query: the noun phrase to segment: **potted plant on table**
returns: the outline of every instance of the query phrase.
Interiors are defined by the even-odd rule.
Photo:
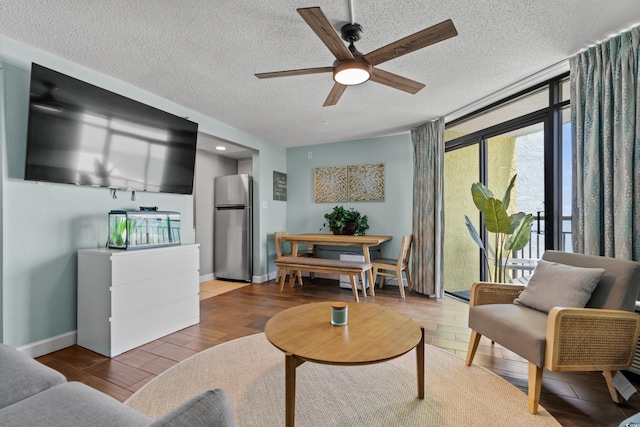
[[[367,229],[369,228],[367,215],[362,215],[356,210],[354,208],[346,209],[342,206],[335,206],[331,212],[324,215],[326,221],[323,225],[323,228],[328,227],[334,234],[351,235],[365,235]]]
[[[506,212],[510,203],[511,193],[517,175],[514,175],[509,184],[502,200],[496,199],[491,191],[480,182],[475,183],[470,187],[474,204],[483,215],[487,231],[494,234],[494,248],[487,242],[486,249],[469,217],[465,215],[465,223],[471,236],[482,251],[491,279],[495,282],[505,282],[505,272],[508,260],[511,253],[522,249],[529,243],[533,221],[533,215],[520,212],[510,215]],[[493,269],[489,264],[489,259],[493,260]]]

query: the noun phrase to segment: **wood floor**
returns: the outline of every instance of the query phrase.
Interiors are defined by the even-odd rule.
[[[201,300],[201,323],[147,344],[111,359],[77,346],[73,346],[37,359],[43,363],[61,372],[70,380],[83,382],[122,401],[154,377],[180,361],[210,347],[237,338],[263,331],[265,323],[274,314],[289,307],[310,302],[331,300],[352,302],[353,295],[350,290],[340,288],[336,281],[306,278],[304,287],[286,288],[282,295],[274,283],[252,284]],[[617,426],[624,419],[640,411],[640,397],[636,392],[626,404],[618,405],[611,402],[603,376],[598,373],[555,373],[544,371],[541,404],[564,426]],[[364,303],[373,303],[392,308],[412,318],[426,329],[427,343],[465,357],[469,335],[467,324],[468,304],[446,297],[441,300],[430,299],[414,293],[408,294],[405,300],[400,299],[397,287],[388,286],[381,290],[376,290],[376,296],[360,300]],[[493,346],[483,338],[474,363],[485,367],[506,379],[526,393],[527,381],[527,363],[518,356],[497,345]],[[640,387],[640,378],[629,372],[627,376],[636,387]]]

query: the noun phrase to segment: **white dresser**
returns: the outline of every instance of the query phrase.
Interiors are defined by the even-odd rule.
[[[113,357],[124,352],[199,322],[199,244],[136,250],[87,249],[78,251],[77,344],[81,346],[106,356]]]

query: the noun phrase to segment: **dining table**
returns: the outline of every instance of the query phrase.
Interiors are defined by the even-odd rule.
[[[297,256],[299,244],[335,246],[359,247],[362,251],[365,263],[371,263],[370,248],[375,247],[378,253],[378,258],[382,258],[382,251],[381,247],[382,243],[392,240],[392,236],[376,235],[343,235],[324,233],[303,233],[301,234],[292,234],[283,236],[282,240],[291,243],[291,256]],[[374,286],[372,270],[371,269],[367,272],[369,283]]]

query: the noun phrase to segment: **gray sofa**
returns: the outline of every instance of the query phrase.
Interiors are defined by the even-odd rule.
[[[209,390],[193,398],[158,420],[149,417],[127,406],[113,398],[79,382],[68,382],[62,374],[42,364],[7,345],[0,344],[0,426],[45,426],[49,427],[64,426],[170,426],[186,427],[207,426],[226,427],[235,425],[233,408],[229,398],[222,389]]]

